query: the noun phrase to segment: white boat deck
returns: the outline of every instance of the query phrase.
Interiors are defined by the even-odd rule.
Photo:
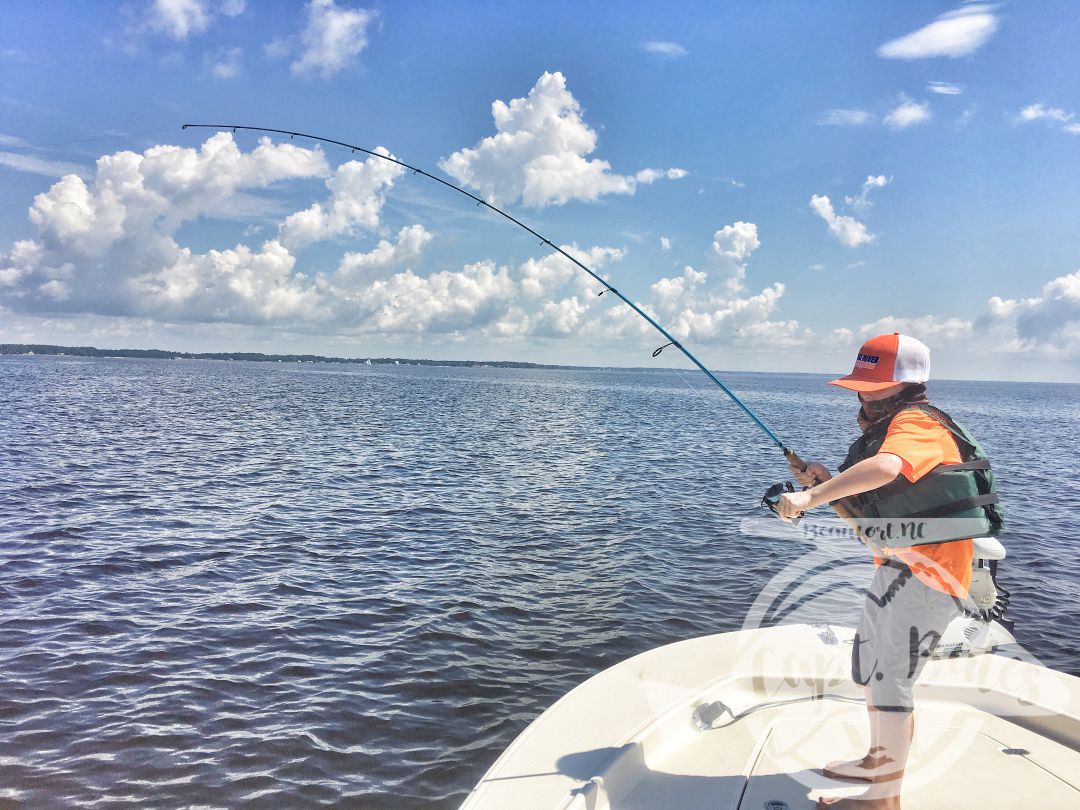
[[[859,784],[829,780],[817,770],[827,762],[865,754],[868,730],[861,689],[849,679],[852,630],[791,625],[697,638],[649,651],[603,671],[566,695],[525,730],[500,757],[463,804],[463,810],[556,808],[568,810],[722,808],[782,809],[812,808],[818,796],[860,792]],[[902,796],[905,810],[960,808],[1080,807],[1080,679],[999,653],[929,661],[916,689],[916,738]],[[694,706],[719,700],[731,709],[707,731],[699,731],[690,720]]]

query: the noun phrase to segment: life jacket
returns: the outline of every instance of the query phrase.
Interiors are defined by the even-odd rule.
[[[921,521],[917,541],[901,544],[907,546],[935,544],[953,540],[996,535],[1001,531],[1004,521],[989,460],[982,448],[969,432],[944,412],[928,404],[910,404],[899,411],[919,410],[946,428],[955,439],[962,461],[957,464],[940,464],[913,484],[902,474],[885,486],[841,500],[857,518],[875,520]],[[878,452],[884,441],[890,421],[866,433],[852,444],[840,468],[841,472]],[[949,518],[958,520],[934,520],[934,518]]]

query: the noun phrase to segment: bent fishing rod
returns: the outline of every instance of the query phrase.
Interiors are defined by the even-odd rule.
[[[317,142],[330,144],[392,163],[410,171],[415,175],[421,175],[471,199],[479,206],[484,207],[523,229],[536,238],[545,246],[566,258],[604,287],[598,295],[610,292],[621,300],[659,332],[669,342],[653,351],[652,356],[657,357],[667,346],[673,346],[681,352],[731,399],[760,428],[785,456],[791,465],[800,472],[806,469],[806,464],[794,451],[787,447],[761,419],[731,390],[691,352],[652,317],[607,281],[565,250],[518,219],[468,191],[438,176],[389,155],[337,140],[299,132],[256,126],[216,124],[189,124],[182,124],[182,130],[193,129],[239,130],[287,135],[292,139],[299,137]]]

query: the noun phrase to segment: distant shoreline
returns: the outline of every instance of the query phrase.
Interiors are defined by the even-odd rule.
[[[375,365],[482,368],[657,372],[671,371],[673,367],[625,366],[605,365],[591,366],[537,363],[520,361],[427,359],[421,358],[366,357],[354,358],[305,354],[270,354],[255,352],[190,352],[155,349],[102,349],[86,346],[63,346],[47,344],[22,344],[0,343],[0,356],[24,356],[28,355],[175,360],[196,360],[297,363],[320,363],[354,365]],[[714,369],[719,374],[757,375],[782,374],[786,376],[831,377],[836,375],[822,372],[775,372],[748,370],[739,371]],[[1006,384],[1076,385],[1080,383],[1061,381],[1000,381],[976,379],[942,378],[941,382],[1000,382]]]
[[[514,361],[472,360],[438,360],[411,358],[373,357],[350,358],[309,354],[269,354],[257,352],[189,352],[154,349],[101,349],[85,346],[62,346],[46,344],[0,344],[0,355],[34,355],[115,358],[209,360],[256,362],[329,363],[360,365],[407,365],[510,368],[535,369],[597,369],[614,367],[557,365]]]

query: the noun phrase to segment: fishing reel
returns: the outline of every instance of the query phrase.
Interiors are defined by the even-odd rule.
[[[767,508],[779,517],[778,504],[782,495],[795,492],[795,488],[790,481],[787,482],[774,484],[767,489],[761,501],[761,506]],[[801,519],[801,515],[788,521],[793,525],[798,523]]]

